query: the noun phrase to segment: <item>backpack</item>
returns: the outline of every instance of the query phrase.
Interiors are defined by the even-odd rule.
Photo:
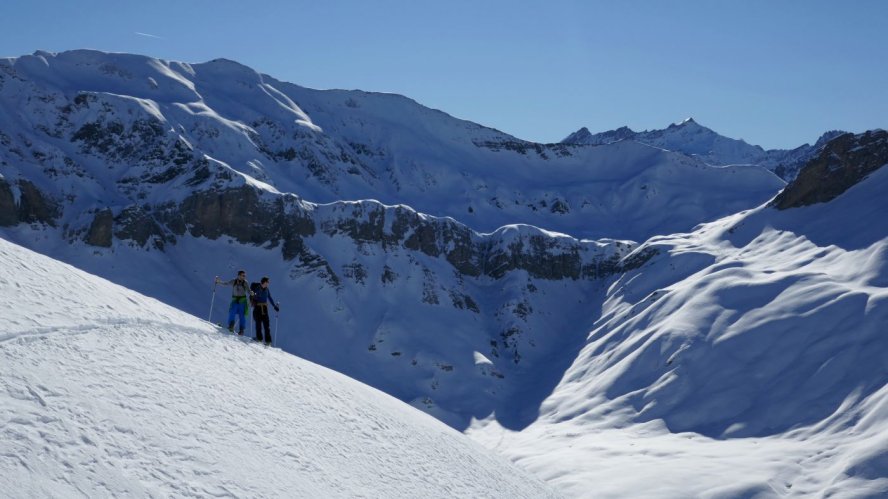
[[[257,282],[254,282],[250,284],[250,291],[254,294],[258,293],[261,289],[261,284]],[[251,306],[255,308],[256,304],[256,302],[253,296],[250,297],[251,302]]]

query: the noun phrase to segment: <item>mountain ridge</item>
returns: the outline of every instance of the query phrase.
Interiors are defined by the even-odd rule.
[[[568,145],[604,145],[623,140],[632,140],[657,147],[681,152],[701,159],[708,164],[718,166],[737,164],[755,164],[765,167],[787,181],[793,180],[798,174],[801,167],[809,160],[829,141],[845,132],[834,130],[823,133],[813,145],[807,143],[792,149],[776,149],[766,150],[760,146],[746,143],[743,139],[734,139],[726,137],[700,124],[691,117],[680,122],[673,123],[662,129],[656,129],[637,132],[625,126],[612,130],[593,134],[588,128],[584,127],[566,137],[560,143]]]
[[[670,154],[645,146],[615,145],[606,150],[531,143],[421,106],[403,96],[346,91],[317,91],[278,81],[238,65],[229,87],[210,63],[189,65],[127,55],[71,52],[48,59],[43,56],[6,60],[0,78],[7,99],[0,110],[5,124],[0,141],[7,149],[5,163],[31,163],[54,174],[79,169],[88,182],[92,167],[79,166],[99,160],[107,164],[141,165],[123,180],[163,184],[190,171],[229,170],[228,175],[246,175],[277,190],[322,203],[346,199],[377,199],[386,204],[407,204],[424,213],[458,219],[485,233],[513,223],[525,223],[581,237],[606,237],[641,240],[658,230],[687,230],[699,221],[765,201],[783,185],[765,173],[748,168],[734,170],[746,178],[739,184],[723,172],[708,169],[681,154]],[[672,170],[678,181],[668,192],[645,189]],[[706,188],[692,188],[682,177],[701,177]],[[37,130],[38,136],[20,136],[14,130]],[[111,195],[120,198],[117,186],[106,185]],[[158,165],[150,174],[144,171],[153,163]],[[133,203],[124,197],[117,203]]]

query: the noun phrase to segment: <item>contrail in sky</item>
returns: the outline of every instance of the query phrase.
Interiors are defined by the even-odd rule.
[[[139,32],[135,32],[136,35],[152,38],[159,39],[163,39],[162,37],[155,35],[147,33]]]

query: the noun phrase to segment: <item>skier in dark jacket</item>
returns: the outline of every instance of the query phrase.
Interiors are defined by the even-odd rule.
[[[217,275],[215,283],[227,286],[232,286],[232,300],[229,308],[228,323],[228,330],[234,332],[235,317],[239,317],[239,335],[243,335],[246,325],[246,320],[245,316],[248,312],[247,305],[248,307],[247,299],[251,294],[247,280],[245,271],[239,270],[236,278],[228,281],[222,281]]]
[[[253,295],[254,313],[255,326],[256,330],[256,341],[263,341],[262,328],[264,325],[264,341],[266,345],[271,344],[272,340],[270,328],[270,323],[268,309],[268,303],[272,305],[276,312],[279,311],[279,307],[272,297],[268,288],[269,282],[269,277],[262,277],[259,287]]]

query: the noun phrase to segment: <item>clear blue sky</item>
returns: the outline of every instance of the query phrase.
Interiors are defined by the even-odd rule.
[[[584,125],[594,132],[626,125],[638,130],[662,127],[689,116],[721,133],[769,148],[787,148],[814,141],[823,131],[837,128],[855,131],[888,126],[888,1],[621,1],[501,1],[497,0],[401,1],[302,1],[162,0],[132,2],[99,0],[3,1],[0,10],[4,25],[0,33],[0,56],[84,48],[136,53],[189,62],[201,62],[218,57],[233,59],[280,79],[315,88],[353,88],[400,93],[456,116],[491,126],[528,140],[556,141]]]

